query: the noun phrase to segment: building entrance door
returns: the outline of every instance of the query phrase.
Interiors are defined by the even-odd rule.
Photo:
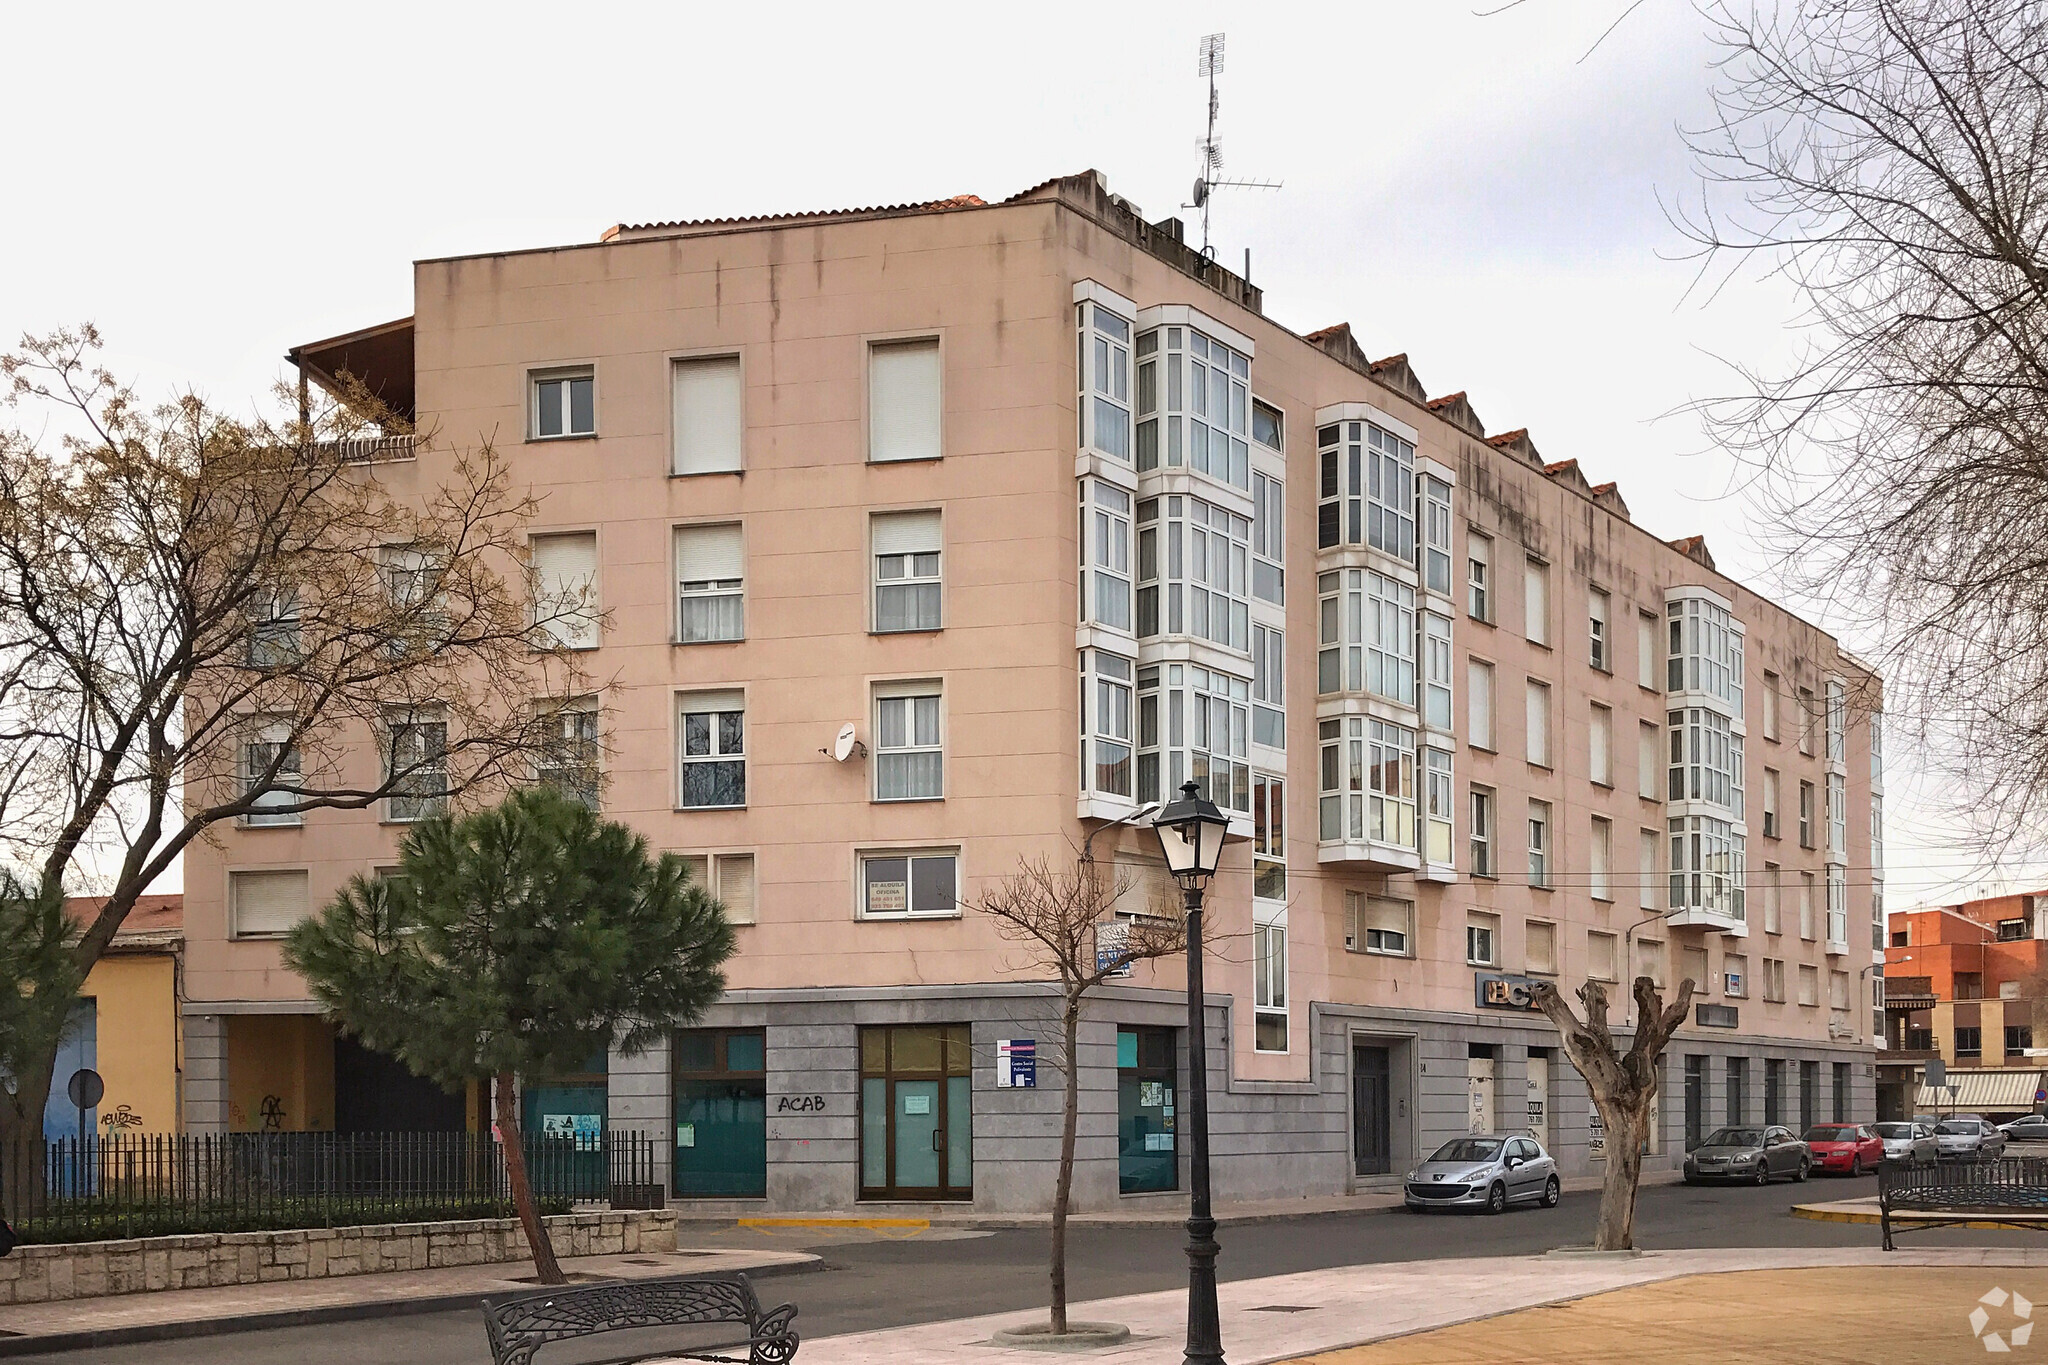
[[[675,1144],[674,1189],[678,1197],[760,1198],[766,1195],[765,1032],[759,1029],[731,1030],[699,1029],[677,1033],[673,1043]]]
[[[1531,1054],[1527,1061],[1527,1132],[1547,1151],[1550,1145],[1548,1130],[1549,1056]]]
[[[1475,1133],[1487,1133],[1495,1130],[1495,1062],[1493,1057],[1468,1057],[1468,1131]]]
[[[972,1197],[972,1091],[968,1026],[964,1025],[867,1027],[861,1030],[862,1073],[862,1197],[872,1199],[967,1199]]]
[[[1356,1174],[1363,1176],[1385,1174],[1391,1171],[1390,1054],[1387,1048],[1360,1044],[1353,1047],[1354,1164]]]

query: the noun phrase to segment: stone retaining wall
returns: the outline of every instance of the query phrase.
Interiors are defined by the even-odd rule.
[[[263,1232],[183,1235],[85,1243],[23,1246],[0,1259],[0,1304],[31,1303],[160,1290],[210,1287],[521,1261],[531,1254],[516,1218]],[[573,1213],[545,1218],[556,1255],[564,1257],[676,1250],[676,1213],[668,1210]]]

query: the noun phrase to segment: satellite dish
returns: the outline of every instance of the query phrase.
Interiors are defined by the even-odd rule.
[[[832,752],[835,760],[844,763],[853,752],[857,745],[855,725],[850,722],[843,725],[836,736]]]
[[[1199,177],[1194,181],[1193,192],[1193,206],[1198,208],[1203,206],[1207,200],[1209,192],[1209,185],[1205,177]]]

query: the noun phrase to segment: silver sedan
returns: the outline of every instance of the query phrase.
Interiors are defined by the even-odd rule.
[[[1876,1123],[1875,1130],[1884,1143],[1885,1160],[1909,1166],[1933,1165],[1938,1158],[1938,1148],[1932,1127],[1924,1123],[1898,1121]]]
[[[1406,1176],[1404,1203],[1411,1212],[1435,1208],[1484,1208],[1488,1213],[1500,1214],[1512,1203],[1534,1203],[1546,1208],[1557,1206],[1562,1192],[1555,1162],[1533,1138],[1517,1134],[1477,1134],[1448,1141]]]

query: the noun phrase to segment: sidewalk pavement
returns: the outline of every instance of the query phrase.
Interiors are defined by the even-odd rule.
[[[724,1206],[715,1214],[689,1204],[676,1205],[680,1229],[735,1226],[760,1229],[851,1228],[913,1231],[931,1226],[988,1229],[1042,1227],[1050,1223],[1049,1214],[988,1214],[951,1204],[864,1204],[857,1210],[754,1214],[741,1205]],[[1404,1206],[1398,1179],[1388,1187],[1347,1195],[1218,1203],[1213,1211],[1220,1226],[1240,1225],[1315,1216],[1396,1212]],[[1068,1221],[1075,1226],[1142,1226],[1182,1224],[1188,1217],[1187,1193],[1180,1191],[1151,1196],[1127,1196],[1116,1210],[1073,1213]],[[1602,1180],[1597,1176],[1568,1177],[1562,1182],[1566,1192],[1599,1191]],[[1679,1183],[1679,1172],[1645,1172],[1639,1184],[1644,1187]]]
[[[61,1350],[83,1349],[136,1341],[212,1335],[225,1332],[427,1312],[474,1306],[481,1299],[533,1290],[531,1261],[200,1289],[151,1292],[0,1307],[0,1358]],[[720,1250],[562,1258],[561,1267],[574,1279],[622,1279],[741,1270],[757,1277],[818,1268],[820,1258],[807,1252]]]
[[[1784,1248],[1672,1251],[1618,1259],[1557,1256],[1444,1260],[1335,1268],[1220,1285],[1219,1300],[1225,1350],[1233,1365],[1312,1360],[1321,1365],[1411,1365],[1441,1361],[1493,1365],[1639,1359],[1661,1365],[1765,1361],[1878,1361],[1879,1354],[1845,1354],[1843,1324],[1863,1316],[1837,1318],[1833,1286],[1840,1280],[1859,1284],[1858,1316],[1883,1312],[1884,1325],[1923,1316],[1928,1340],[1942,1343],[1936,1353],[1902,1351],[1888,1334],[1874,1338],[1885,1362],[1975,1358],[1968,1315],[1979,1297],[1997,1286],[2048,1303],[2048,1248],[1928,1249],[1887,1254],[1873,1249]],[[1045,1353],[989,1345],[994,1330],[1029,1323],[1037,1314],[1007,1314],[805,1341],[802,1365],[935,1365],[972,1359],[978,1365],[1045,1365]],[[1128,1325],[1132,1340],[1086,1356],[1118,1365],[1173,1365],[1181,1359],[1185,1321],[1184,1290],[1075,1304],[1071,1318]],[[1597,1352],[1578,1341],[1578,1327],[1538,1344],[1524,1326],[1559,1310],[1544,1307],[1595,1297],[1573,1321],[1612,1344]],[[1636,1339],[1657,1315],[1697,1300],[1717,1305],[1711,1323],[1696,1311],[1655,1320],[1665,1355],[1636,1355]],[[1727,1324],[1736,1319],[1747,1333],[1796,1343],[1782,1355],[1729,1350]],[[1465,1322],[1485,1328],[1473,1341],[1495,1353],[1468,1355],[1464,1339],[1442,1341]],[[1754,1283],[1743,1272],[1775,1271],[1777,1278]],[[1989,1330],[2014,1324],[2009,1307]],[[1343,1348],[1406,1338],[1353,1353]]]

